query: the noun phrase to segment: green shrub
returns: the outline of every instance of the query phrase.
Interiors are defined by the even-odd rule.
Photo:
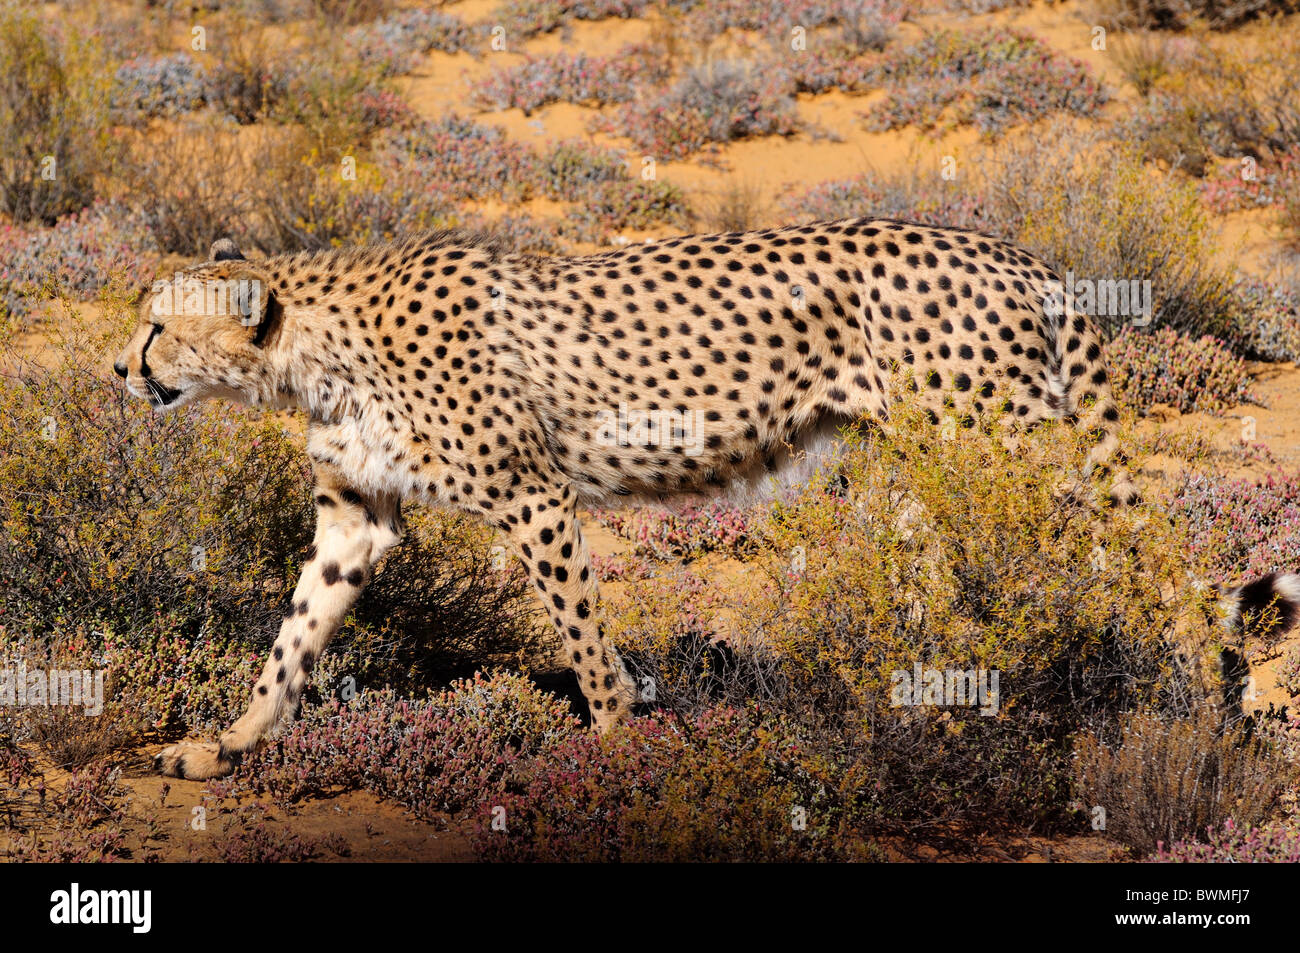
[[[980,429],[930,428],[917,409],[902,404],[891,416],[891,431],[852,435],[838,470],[850,487],[845,495],[813,487],[774,508],[758,535],[764,546],[735,590],[723,595],[673,572],[628,583],[610,597],[608,630],[642,685],[649,678],[658,702],[689,720],[711,705],[755,703],[785,719],[806,756],[822,758],[856,780],[838,795],[858,831],[942,839],[945,829],[1065,823],[1071,738],[1099,719],[1147,704],[1183,718],[1216,694],[1218,677],[1202,666],[1210,648],[1201,595],[1180,582],[1199,566],[1176,527],[1142,507],[1110,513],[1100,543],[1087,508],[1061,502],[1045,473],[1070,474],[1085,454],[1085,436],[1057,426],[1023,438],[1015,451]],[[925,670],[1000,673],[997,713],[983,715],[977,706],[893,705],[892,689],[919,664]]]

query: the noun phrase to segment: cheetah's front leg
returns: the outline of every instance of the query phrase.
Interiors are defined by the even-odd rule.
[[[247,712],[221,736],[219,743],[181,743],[167,748],[155,757],[155,765],[164,775],[200,780],[227,775],[282,719],[296,708],[310,671],[361,592],[380,556],[401,539],[402,527],[396,497],[365,497],[348,486],[331,467],[318,464],[316,470],[317,532],[265,669],[256,683]]]

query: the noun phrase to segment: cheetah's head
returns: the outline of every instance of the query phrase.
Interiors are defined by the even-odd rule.
[[[266,355],[279,336],[282,310],[261,267],[245,259],[231,240],[223,239],[211,246],[210,261],[155,283],[141,305],[141,323],[115,361],[114,368],[133,395],[148,400],[157,410],[172,409],[192,401],[208,398],[223,398],[251,404],[274,399],[275,380]]]

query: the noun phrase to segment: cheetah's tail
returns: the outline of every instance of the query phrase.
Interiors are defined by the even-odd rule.
[[[1066,292],[1055,343],[1056,366],[1054,376],[1064,391],[1057,396],[1062,414],[1096,438],[1083,467],[1084,477],[1111,477],[1110,501],[1113,505],[1128,506],[1139,502],[1140,494],[1126,467],[1127,459],[1120,448],[1118,436],[1120,416],[1103,356],[1101,335],[1095,323],[1086,315],[1075,310],[1073,296]]]
[[[1227,611],[1224,621],[1225,627],[1234,634],[1246,631],[1253,636],[1268,638],[1282,636],[1300,621],[1300,574],[1271,573],[1239,586],[1218,588],[1218,601]]]

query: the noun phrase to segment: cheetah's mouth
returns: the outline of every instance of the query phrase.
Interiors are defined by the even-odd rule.
[[[147,399],[154,408],[164,408],[177,402],[182,395],[182,391],[171,388],[150,377],[144,377],[147,390]]]

